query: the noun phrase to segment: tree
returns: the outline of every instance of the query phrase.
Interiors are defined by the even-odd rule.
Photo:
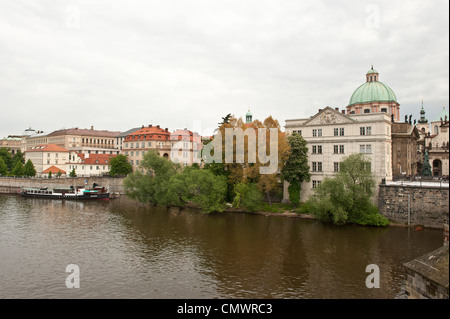
[[[117,175],[127,175],[133,171],[132,166],[128,161],[128,160],[127,156],[120,154],[110,159],[110,170],[109,174],[113,177]]]
[[[32,177],[32,176],[36,176],[36,170],[33,163],[32,163],[30,159],[28,159],[24,166],[24,175]]]
[[[49,179],[52,178],[52,173],[53,172],[49,171],[48,176]]]
[[[77,175],[75,171],[75,168],[73,168],[71,172],[69,174],[70,177],[77,177]]]
[[[3,147],[1,148],[0,149],[0,158],[2,158],[7,167],[7,171],[10,172],[13,167],[13,162],[11,154],[8,150],[8,149]]]
[[[222,149],[222,154],[221,163],[207,163],[205,167],[214,171],[215,175],[223,175],[227,176],[228,188],[227,199],[232,201],[235,195],[233,192],[234,186],[241,182],[248,183],[254,183],[267,197],[271,205],[270,193],[274,191],[277,187],[281,186],[279,172],[284,164],[289,147],[278,121],[274,119],[270,116],[262,122],[256,119],[250,125],[246,123],[240,118],[238,119],[231,115],[226,117],[221,125],[218,129],[218,133],[213,139],[221,138],[220,144]],[[226,156],[226,130],[231,128],[233,132],[237,132],[241,129],[244,134],[242,149],[239,146],[239,151],[243,152],[243,162],[237,162],[238,148],[238,143],[237,138],[233,138],[232,144],[233,148],[232,161],[227,163]],[[259,140],[262,141],[265,136],[265,150],[267,155],[275,154],[276,164],[271,160],[266,163],[263,162],[259,156]],[[273,165],[277,165],[274,173],[261,173],[264,169],[271,168]],[[276,145],[271,139],[272,133],[269,129],[274,129],[277,133]],[[252,157],[253,151],[258,155],[255,164]],[[252,141],[248,136],[254,136],[256,140]],[[257,144],[249,146],[249,142]],[[264,132],[264,136],[257,136]]]
[[[227,189],[226,176],[215,176],[212,171],[198,168],[199,167],[185,167],[183,170],[180,165],[160,156],[155,152],[147,152],[144,157],[141,163],[141,167],[146,173],[138,171],[128,176],[124,181],[125,190],[127,195],[142,202],[165,206],[181,206],[188,203],[192,203],[200,207],[204,212],[223,211],[225,204],[225,197]]]
[[[255,211],[260,205],[263,199],[263,195],[259,189],[255,184],[248,184],[240,182],[236,185],[234,189],[235,195],[233,202],[233,206],[237,208],[243,206],[249,211]]]
[[[13,176],[23,176],[24,174],[24,168],[22,163],[19,159],[14,165],[14,166],[11,172]]]
[[[306,141],[304,140],[302,136],[294,132],[288,138],[288,143],[290,147],[286,162],[282,170],[282,178],[289,183],[288,189],[290,202],[295,206],[299,204],[300,200],[301,183],[305,181],[309,182],[311,177],[310,170],[308,163],[308,150]]]
[[[0,157],[0,175],[7,175],[8,171],[8,170],[7,166],[2,157]]]
[[[315,214],[320,220],[332,222],[338,225],[349,223],[354,223],[364,225],[386,226],[389,222],[386,218],[379,213],[377,208],[371,201],[375,187],[375,180],[371,172],[371,164],[369,159],[365,158],[363,154],[356,153],[347,157],[340,163],[340,171],[333,177],[325,178],[316,190],[315,194],[309,199],[307,203],[311,213]]]

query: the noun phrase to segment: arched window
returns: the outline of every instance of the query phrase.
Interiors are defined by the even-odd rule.
[[[434,128],[434,133],[437,134],[439,133],[439,129],[438,125],[435,125]]]
[[[386,108],[382,108],[381,111],[382,112],[387,113],[387,109]]]
[[[364,109],[364,113],[370,113],[370,109]]]

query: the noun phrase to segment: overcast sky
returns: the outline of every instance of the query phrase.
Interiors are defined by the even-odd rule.
[[[395,1],[342,1],[186,0],[120,0],[72,0],[0,0],[0,138],[13,134],[21,134],[27,127],[48,132],[63,128],[79,127],[123,131],[146,124],[160,125],[169,129],[201,127],[201,133],[210,134],[222,117],[229,113],[242,117],[250,109],[255,118],[262,120],[271,114],[284,127],[286,119],[309,117],[325,106],[345,108],[354,90],[365,81],[365,75],[372,65],[380,74],[380,80],[393,89],[400,104],[401,119],[410,114],[418,119],[422,99],[429,119],[434,118],[449,101],[449,0]]]

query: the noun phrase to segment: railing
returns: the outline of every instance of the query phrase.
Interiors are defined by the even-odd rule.
[[[403,176],[395,175],[392,181],[383,181],[383,184],[390,185],[406,186],[427,187],[445,188],[449,188],[449,176],[418,176],[420,175],[412,176]]]

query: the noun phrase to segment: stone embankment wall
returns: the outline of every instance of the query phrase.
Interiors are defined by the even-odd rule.
[[[379,210],[382,215],[386,216],[389,220],[407,225],[422,225],[426,227],[443,228],[446,220],[448,225],[449,203],[449,188],[421,186],[380,185],[379,189],[378,204]]]
[[[22,187],[43,187],[54,188],[59,187],[82,186],[92,187],[94,182],[95,183],[100,186],[108,187],[111,193],[117,193],[122,194],[124,193],[123,178],[95,177],[61,178],[54,178],[50,179],[44,178],[22,178],[4,177],[0,177],[0,193],[18,193]]]

